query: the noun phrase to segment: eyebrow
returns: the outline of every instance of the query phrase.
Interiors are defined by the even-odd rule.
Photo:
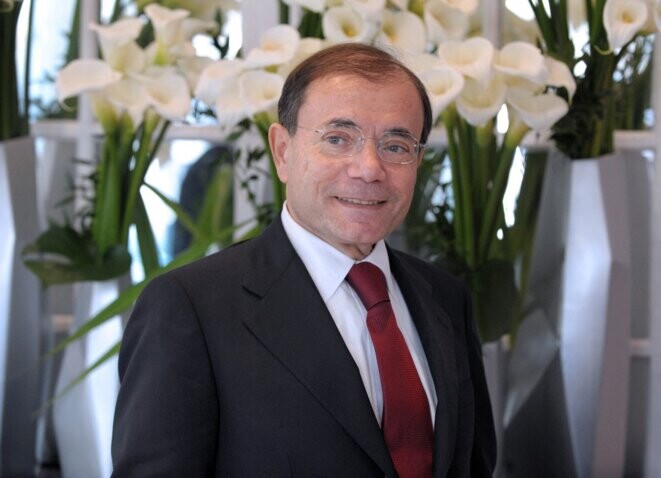
[[[358,124],[354,121],[350,119],[344,118],[333,118],[325,124],[330,126],[347,127],[354,127],[362,130]],[[384,131],[384,132],[380,134],[391,133],[402,135],[408,135],[414,138],[416,137],[412,132],[405,128],[398,127],[394,127]]]

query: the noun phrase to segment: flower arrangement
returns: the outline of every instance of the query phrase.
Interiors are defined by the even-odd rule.
[[[27,99],[27,88],[28,78],[24,79],[25,88],[20,91],[17,79],[16,52],[16,27],[22,4],[22,0],[0,0],[0,30],[2,37],[0,41],[0,71],[2,75],[0,82],[0,141],[28,135]],[[24,101],[21,101],[21,94]]]
[[[575,49],[575,37],[578,31],[572,28],[571,7],[577,7],[567,0],[552,0],[547,2],[528,0],[541,33],[542,47],[545,52],[568,65],[575,75],[577,88],[567,115],[553,127],[553,139],[558,149],[571,158],[596,157],[613,152],[616,111],[615,87],[618,80],[615,73],[619,63],[626,59],[630,47],[637,37],[654,33],[660,23],[661,2],[652,0],[589,0],[582,3],[585,8],[580,14],[585,18],[581,22],[587,29],[587,40],[576,54]]]
[[[187,10],[166,8],[154,3],[144,8],[146,18],[124,18],[108,25],[91,24],[100,44],[102,59],[77,59],[65,66],[58,75],[56,85],[60,102],[83,93],[89,95],[94,113],[103,131],[100,159],[87,183],[89,206],[80,212],[80,224],[53,225],[33,243],[24,249],[25,264],[47,284],[108,279],[127,273],[131,262],[128,246],[129,228],[135,225],[145,275],[150,276],[160,268],[156,245],[140,192],[148,166],[152,161],[170,123],[183,120],[189,112],[199,69],[211,59],[197,57],[190,40],[197,33],[218,30],[215,22],[192,18]],[[153,32],[153,40],[143,47],[137,41],[146,27],[147,21]]]

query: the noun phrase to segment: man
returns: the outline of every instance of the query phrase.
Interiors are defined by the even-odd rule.
[[[287,477],[490,477],[495,462],[495,438],[476,331],[471,319],[468,290],[438,268],[385,246],[383,239],[401,223],[409,208],[422,151],[431,126],[431,112],[425,89],[411,72],[386,53],[372,47],[354,44],[330,47],[305,61],[287,78],[279,104],[279,123],[270,128],[269,139],[279,177],[286,185],[287,200],[280,217],[262,235],[154,280],[138,301],[125,332],[119,363],[121,382],[114,427],[113,455],[116,477],[180,476]],[[366,297],[385,293],[385,298]]]

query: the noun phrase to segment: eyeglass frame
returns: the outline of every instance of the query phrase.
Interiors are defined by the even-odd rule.
[[[332,121],[318,128],[311,128],[297,125],[298,128],[320,134],[319,142],[323,142],[323,136],[328,133],[327,129],[334,127],[350,129],[357,131],[360,135],[352,153],[350,154],[339,154],[334,156],[339,157],[352,157],[361,152],[367,139],[371,139],[375,140],[377,154],[380,160],[389,164],[405,165],[412,164],[419,160],[427,144],[422,143],[409,132],[400,130],[387,130],[377,137],[366,136],[360,127],[356,124],[350,121]],[[390,161],[382,157],[380,147],[381,141],[384,136],[389,134],[407,137],[413,140],[413,145],[414,151],[410,154],[411,160],[403,162],[394,161]]]

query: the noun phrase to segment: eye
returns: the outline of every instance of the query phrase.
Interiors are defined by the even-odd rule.
[[[381,150],[387,154],[402,155],[409,155],[414,148],[414,144],[406,138],[396,137],[383,138],[381,145]]]
[[[334,151],[344,151],[353,148],[357,140],[351,132],[340,130],[332,130],[324,132],[321,139],[325,148],[328,148]]]

